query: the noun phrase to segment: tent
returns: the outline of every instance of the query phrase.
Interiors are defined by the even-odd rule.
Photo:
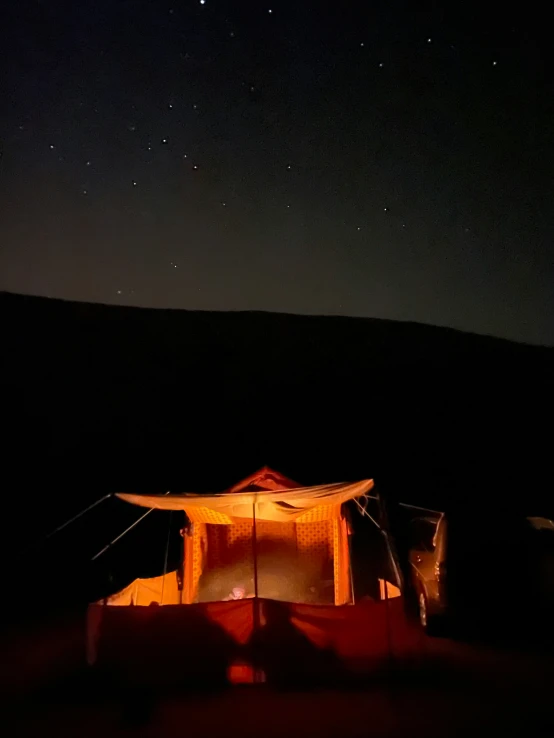
[[[331,581],[334,590],[328,604],[342,605],[352,601],[347,519],[344,513],[344,502],[367,494],[373,487],[373,480],[366,480],[350,484],[335,484],[304,488],[275,471],[265,467],[221,494],[201,495],[143,496],[122,493],[117,496],[129,503],[153,509],[185,511],[188,523],[184,530],[184,585],[181,592],[175,585],[177,575],[171,574],[151,580],[137,580],[124,590],[108,599],[108,604],[190,604],[201,601],[223,600],[238,585],[245,595],[274,599],[324,603],[326,598],[320,585],[322,581]]]
[[[151,509],[184,511],[187,522],[182,531],[184,542],[183,568],[159,577],[135,580],[126,588],[89,607],[88,630],[88,662],[116,661],[135,677],[145,669],[130,667],[140,653],[141,664],[153,658],[158,666],[149,668],[148,673],[183,675],[179,658],[183,658],[198,678],[224,672],[231,681],[255,681],[254,674],[276,673],[269,663],[280,663],[288,653],[288,674],[307,668],[320,677],[331,663],[372,659],[387,652],[390,604],[400,593],[400,582],[381,581],[381,601],[354,604],[346,502],[366,497],[374,488],[373,480],[303,487],[277,472],[265,467],[224,492],[210,495],[185,494],[163,495],[117,494],[125,502]],[[400,603],[393,604],[394,617],[402,619]],[[229,667],[236,669],[229,678]]]

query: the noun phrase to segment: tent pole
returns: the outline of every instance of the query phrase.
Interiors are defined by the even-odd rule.
[[[397,584],[400,588],[402,584],[402,578],[393,553],[388,533],[361,505],[358,500],[354,499],[354,501],[357,505],[362,516],[368,517],[375,525],[383,535],[392,567],[397,579]],[[414,507],[412,506],[402,505],[406,507]]]
[[[384,536],[388,554],[392,568],[397,580],[397,586],[402,589],[403,580],[393,552],[392,548],[388,534],[385,530],[381,530]]]
[[[87,507],[60,525],[49,533],[40,541],[38,545],[42,545],[43,544],[52,537],[80,518],[88,512],[94,508],[107,499],[113,496],[112,493],[110,493],[97,500]]]
[[[167,572],[168,558],[170,538],[171,528],[172,511],[170,511],[168,526],[168,531],[166,543],[164,562],[163,575],[161,592],[160,601],[160,605],[163,604],[163,597],[165,585],[165,580]]]
[[[402,507],[410,509],[417,510],[422,512],[426,512],[434,514],[438,514],[440,515],[444,514],[443,512],[432,509],[405,503],[398,503],[399,506]]]
[[[254,595],[257,600],[258,596],[258,578],[257,555],[257,539],[256,520],[256,516],[255,503],[253,503],[253,561],[254,583]]]
[[[349,569],[350,571],[350,576],[351,598],[351,604],[355,604],[355,592],[353,574],[352,566],[352,562],[351,545],[349,545],[350,559]]]
[[[186,537],[188,534],[188,527],[190,524],[185,512],[183,510],[184,520],[184,525],[182,531],[182,535],[183,541],[180,554],[178,573],[179,604],[183,605],[183,595],[185,575],[185,555]]]
[[[91,561],[94,561],[107,551],[111,549],[112,546],[122,538],[135,527],[156,508],[150,508],[141,516],[133,523],[120,534],[117,536],[91,558]],[[167,491],[165,496],[169,495],[171,491]]]
[[[346,507],[347,521],[347,533],[346,531],[347,538],[349,558],[349,572],[350,578],[351,600],[351,604],[355,604],[355,592],[353,572],[352,540],[352,535],[350,535],[349,530],[352,530],[352,523],[350,514],[350,510]]]
[[[153,508],[151,508],[120,534],[117,536],[91,558],[91,561],[94,561],[100,557],[104,553],[109,550],[112,546],[135,527],[147,516],[152,512]]]
[[[259,603],[258,599],[259,595],[258,586],[258,573],[257,550],[256,508],[255,501],[252,506],[253,510],[253,528],[252,532],[253,538],[253,562],[254,584],[254,603],[253,620],[254,642],[256,645],[259,640],[260,623],[259,610]],[[258,683],[261,681],[259,672],[258,661],[258,655],[255,651],[253,654],[254,683]],[[257,646],[255,648],[257,652]]]
[[[386,579],[383,579],[383,583],[385,599],[386,617],[386,625],[387,641],[389,657],[390,662],[394,661],[393,660],[393,655],[391,631],[389,601],[387,581]]]

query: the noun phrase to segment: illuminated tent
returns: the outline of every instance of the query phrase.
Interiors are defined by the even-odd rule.
[[[264,468],[221,494],[148,495],[118,494],[120,500],[151,509],[184,511],[188,522],[182,532],[184,539],[184,563],[182,569],[149,579],[138,579],[121,591],[89,607],[87,630],[87,659],[133,681],[197,683],[204,681],[245,682],[336,678],[337,674],[366,673],[372,665],[389,660],[395,637],[411,643],[400,594],[400,582],[381,580],[378,598],[353,604],[348,522],[344,503],[367,496],[374,486],[373,480],[304,487],[268,468]],[[234,601],[227,595],[238,587],[243,595]]]
[[[279,473],[265,467],[221,494],[209,495],[182,494],[172,496],[119,494],[120,499],[139,506],[163,510],[183,510],[189,522],[183,531],[184,543],[184,575],[181,586],[178,571],[151,579],[137,580],[107,600],[109,605],[190,604],[197,602],[224,600],[236,584],[246,591],[246,595],[301,602],[316,602],[340,605],[352,602],[348,525],[344,512],[344,503],[367,494],[373,487],[373,480],[308,487],[302,487]],[[322,592],[321,579],[332,584],[332,594]]]

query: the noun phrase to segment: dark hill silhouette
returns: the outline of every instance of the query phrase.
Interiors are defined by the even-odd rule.
[[[103,494],[120,490],[221,491],[266,463],[305,485],[373,476],[390,497],[446,509],[462,503],[477,508],[515,503],[532,514],[553,514],[549,478],[554,350],[424,325],[377,320],[253,313],[206,313],[96,305],[0,293],[3,450],[2,481],[6,527],[3,538],[11,563],[46,531]],[[48,572],[64,571],[64,581],[78,588],[82,563],[137,517],[137,510],[112,500],[73,530],[65,532],[49,548]],[[132,552],[132,576],[160,574],[168,524],[163,514],[153,514],[141,527]],[[29,582],[34,582],[35,568],[25,570]],[[120,543],[117,552],[125,555],[127,542]],[[43,563],[35,554],[33,567]]]
[[[62,459],[64,466],[85,465],[91,475],[117,487],[141,485],[187,489],[202,484],[211,489],[223,488],[265,462],[308,482],[376,473],[380,463],[410,466],[416,459],[418,476],[428,470],[452,470],[452,463],[484,462],[505,455],[503,465],[515,463],[505,443],[535,455],[542,443],[538,427],[550,401],[554,350],[418,324],[378,320],[254,313],[217,313],[143,309],[69,302],[1,293],[2,334],[5,416],[16,457]]]

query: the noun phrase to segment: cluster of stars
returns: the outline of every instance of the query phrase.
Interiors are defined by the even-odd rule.
[[[351,306],[370,310],[370,298],[358,286],[380,273],[396,278],[395,269],[429,277],[429,291],[435,275],[457,278],[454,265],[467,264],[484,274],[502,250],[499,283],[515,283],[506,255],[518,237],[528,255],[545,230],[550,164],[548,127],[543,134],[549,98],[538,34],[526,28],[527,20],[504,8],[502,16],[486,18],[484,7],[478,20],[451,7],[420,13],[408,6],[393,11],[356,0],[344,13],[342,6],[299,7],[293,2],[223,3],[213,0],[164,3],[74,5],[44,2],[28,13],[45,43],[29,43],[28,19],[11,14],[13,48],[6,33],[10,103],[3,119],[1,176],[7,193],[21,194],[19,210],[7,205],[6,229],[15,246],[0,249],[0,273],[23,275],[25,267],[4,269],[3,255],[35,254],[57,238],[61,244],[34,285],[52,287],[64,262],[76,263],[75,283],[90,295],[90,281],[81,277],[92,264],[96,284],[106,283],[106,267],[118,275],[105,289],[117,303],[127,299],[134,277],[147,285],[140,299],[188,307],[188,294],[202,282],[207,306],[278,305],[281,298],[259,288],[258,271],[278,268],[299,306],[312,300],[340,304],[333,289],[314,288],[313,273],[352,292]],[[542,199],[530,218],[524,207],[538,193]],[[26,231],[19,226],[27,211],[38,212]],[[158,268],[167,280],[167,291],[151,276]],[[353,264],[365,270],[361,279],[352,276]]]
[[[166,111],[174,111],[181,106],[179,98],[169,100],[166,104]],[[169,148],[170,152],[173,147],[170,143],[170,137],[166,135],[159,138],[160,146]],[[243,82],[242,84],[250,93],[254,93],[258,90],[256,85]],[[126,129],[131,133],[137,133],[137,126],[135,122],[129,122]],[[83,196],[89,196],[89,190],[90,182],[87,182],[87,187],[82,187],[81,192]],[[200,113],[199,104],[195,102],[189,105],[194,112]],[[155,149],[150,140],[145,146],[147,152],[151,152]],[[132,188],[137,188],[139,180],[131,177],[130,182]],[[421,39],[428,45],[433,44],[433,38],[429,36]],[[199,163],[190,164],[190,169],[194,172],[199,171]],[[361,224],[354,227],[357,233],[361,233],[366,229]],[[172,270],[178,270],[178,264],[174,261],[170,261],[169,265]],[[359,46],[364,49],[369,46],[368,41],[360,41]],[[285,163],[285,170],[291,172],[293,168],[291,163]],[[384,69],[385,61],[377,61],[378,69]],[[382,213],[390,214],[389,206],[382,206]],[[229,205],[225,199],[220,201],[220,206],[225,208]],[[291,210],[291,202],[285,202],[283,207],[287,210]],[[84,164],[89,169],[92,165],[92,161],[88,158]],[[207,6],[207,0],[198,0],[200,6]],[[49,146],[51,151],[57,150],[57,146],[53,142]],[[235,37],[235,31],[231,31],[228,35],[231,39]],[[183,160],[188,160],[188,153],[181,154]],[[273,15],[273,8],[267,8],[267,14]],[[499,63],[496,59],[492,61],[492,65],[496,67]],[[401,222],[401,228],[406,230],[406,222]],[[124,292],[119,288],[116,295],[121,296]],[[170,16],[174,14],[174,8],[169,9]],[[464,233],[469,233],[470,228],[464,228]],[[190,54],[186,53],[183,58],[188,59]],[[136,106],[132,105],[133,110],[136,110]],[[20,126],[20,131],[25,127]],[[449,48],[454,49],[454,45]],[[58,158],[63,161],[62,157]]]
[[[203,6],[204,6],[207,4],[207,0],[199,0],[199,4]],[[273,14],[273,9],[270,8],[267,10],[268,14]],[[171,9],[169,11],[170,14],[173,14],[175,10]]]
[[[165,136],[160,139],[161,146],[169,146],[169,137]],[[129,123],[127,127],[130,132],[137,132],[137,126],[133,123]],[[172,100],[167,103],[167,109],[172,112],[175,108],[175,104]],[[83,196],[89,195],[89,191],[88,187],[83,187],[81,191]],[[137,188],[138,184],[137,179],[131,179],[130,181],[133,188]],[[199,171],[199,165],[196,163],[191,166],[193,172]],[[147,152],[153,152],[153,147],[150,142],[146,146]],[[252,93],[256,91],[255,85],[249,85],[248,89]],[[198,103],[193,103],[191,107],[195,111],[199,110]],[[433,40],[431,36],[425,39],[427,44],[432,44]],[[377,65],[381,69],[385,67],[385,63],[381,60]],[[85,165],[89,169],[92,164],[91,160],[86,160]],[[207,3],[207,0],[199,0],[199,4],[204,7]],[[290,163],[286,165],[286,171],[291,171],[292,167]],[[56,150],[56,146],[50,143],[49,147],[52,151]],[[360,47],[365,48],[367,42],[361,41]],[[498,64],[498,60],[493,60],[492,64],[495,68]],[[273,14],[273,9],[268,7],[267,14]],[[383,212],[388,213],[390,208],[384,207]],[[227,207],[227,202],[222,200],[221,205]],[[235,32],[231,31],[229,35],[234,38]],[[182,159],[187,160],[187,154],[183,154]],[[170,9],[168,13],[173,14],[175,9]],[[292,205],[286,204],[286,209],[290,209]],[[24,126],[20,125],[20,130],[24,130]],[[63,157],[60,156],[58,160],[63,161]],[[407,226],[403,222],[402,229]],[[356,229],[361,232],[361,226]],[[172,262],[172,266],[177,267]],[[136,106],[133,105],[134,110]]]

